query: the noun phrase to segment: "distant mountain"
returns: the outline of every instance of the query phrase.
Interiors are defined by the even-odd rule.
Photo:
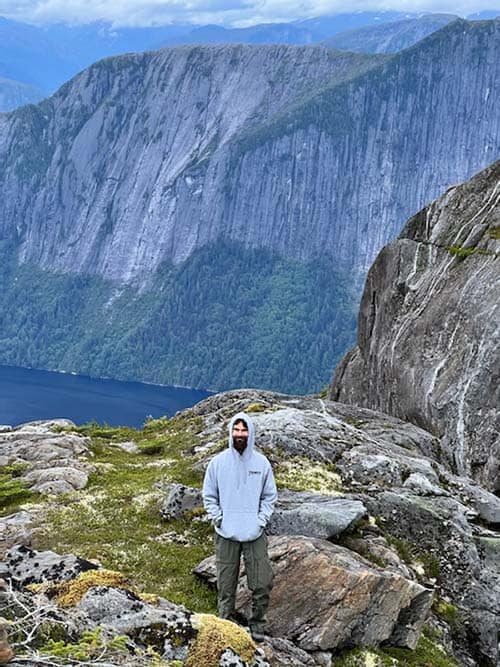
[[[105,59],[83,72],[42,103],[0,117],[0,237],[4,244],[0,337],[0,362],[218,389],[246,385],[300,391],[318,389],[354,332],[353,313],[359,280],[380,248],[398,233],[404,221],[439,193],[493,161],[500,151],[499,80],[500,23],[456,21],[395,56],[340,52],[320,46],[189,46]]]
[[[277,23],[275,24],[261,24],[245,28],[239,28],[230,29],[215,25],[200,26],[187,33],[172,38],[166,41],[162,46],[174,46],[184,44],[226,44],[235,43],[258,44],[271,44],[275,43],[294,44],[298,45],[311,43],[315,40],[312,31],[294,25],[290,23]]]
[[[10,111],[26,104],[35,103],[44,98],[45,94],[39,88],[8,79],[0,78],[0,112]]]
[[[454,15],[445,15],[434,14],[412,18],[363,27],[338,34],[323,43],[327,46],[341,50],[346,50],[365,53],[395,53],[411,46],[417,42],[453,21],[459,18]]]
[[[77,73],[94,62],[104,57],[134,51],[141,51],[158,48],[166,39],[192,29],[191,25],[176,25],[157,28],[127,28],[113,29],[109,24],[95,23],[79,26],[56,24],[39,27],[10,20],[0,17],[0,76],[38,87],[47,93],[51,93]]]
[[[343,13],[332,15],[327,15],[294,21],[292,25],[309,30],[313,37],[312,41],[317,42],[323,41],[338,33],[365,26],[378,25],[387,22],[391,22],[402,19],[417,16],[416,12],[403,12],[387,10],[379,11],[360,11],[349,13]]]
[[[339,33],[364,26],[381,27],[388,22],[419,17],[414,13],[382,11],[378,12],[357,12],[312,18],[288,23],[260,24],[245,28],[226,28],[215,25],[200,26],[189,24],[173,24],[159,27],[131,28],[115,28],[104,22],[96,22],[84,25],[51,24],[41,27],[10,20],[0,17],[0,77],[34,86],[47,94],[51,93],[81,70],[102,58],[126,53],[157,49],[163,46],[175,46],[183,44],[214,44],[237,43],[260,44],[311,44],[321,42]],[[480,18],[496,12],[483,12],[476,15]]]
[[[230,29],[216,25],[200,26],[195,28],[191,31],[165,41],[164,46],[173,46],[183,44],[224,44],[228,43],[269,44],[281,43],[302,45],[320,42],[328,37],[352,27],[383,23],[410,15],[399,12],[383,12],[360,12],[330,16],[324,16],[287,23],[279,23],[259,24],[245,28],[234,28]]]

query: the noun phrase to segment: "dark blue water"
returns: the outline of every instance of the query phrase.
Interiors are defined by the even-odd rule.
[[[18,425],[23,422],[44,419],[67,418],[79,425],[93,420],[111,425],[125,425],[137,428],[142,427],[147,416],[158,417],[165,415],[171,416],[178,410],[191,406],[208,396],[209,392],[131,382],[123,382],[112,380],[98,380],[83,376],[5,366],[0,366],[0,424]]]

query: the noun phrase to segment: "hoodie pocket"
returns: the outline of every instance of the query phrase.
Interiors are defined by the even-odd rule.
[[[256,511],[232,510],[228,510],[223,513],[223,518],[222,523],[218,531],[220,535],[229,539],[240,541],[251,541],[257,539],[262,532],[262,528],[259,522]]]

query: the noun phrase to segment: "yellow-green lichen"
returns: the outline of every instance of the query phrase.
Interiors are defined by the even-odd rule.
[[[334,464],[328,464],[317,462],[313,462],[304,457],[294,457],[287,460],[280,461],[275,468],[275,478],[278,487],[298,491],[313,491],[333,495],[341,491],[342,487],[341,477],[335,472]]]
[[[191,646],[184,667],[218,667],[220,657],[225,649],[230,648],[246,662],[251,662],[257,647],[248,633],[238,625],[227,620],[220,619],[210,614],[195,614],[191,619],[192,624],[198,631],[197,637]]]
[[[258,413],[263,412],[266,410],[266,406],[262,403],[255,402],[250,404],[245,408],[245,412],[248,413]]]
[[[106,586],[136,591],[124,575],[118,572],[104,569],[97,569],[83,572],[77,577],[68,581],[53,583],[36,584],[29,587],[33,591],[37,592],[41,591],[54,598],[57,603],[62,607],[71,607],[76,605],[83,597],[87,591],[96,586]]]

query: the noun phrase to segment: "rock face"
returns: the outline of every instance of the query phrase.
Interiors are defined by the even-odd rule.
[[[197,248],[222,237],[253,247],[263,246],[288,256],[305,260],[324,253],[355,269],[367,268],[381,245],[398,232],[402,221],[440,191],[490,163],[498,152],[500,131],[497,111],[499,71],[498,46],[500,30],[498,21],[471,23],[456,21],[405,52],[392,57],[343,54],[321,47],[261,46],[187,47],[108,59],[84,71],[44,103],[0,117],[0,233],[17,241],[20,262],[32,262],[48,270],[97,274],[116,281],[147,283],[147,277],[165,261],[182,262]]]
[[[335,649],[364,645],[373,646],[385,642],[393,645],[411,648],[415,647],[432,601],[432,592],[417,583],[395,574],[385,572],[347,549],[313,538],[283,536],[270,539],[269,551],[276,580],[271,595],[268,617],[271,634],[294,640],[301,648],[309,651]],[[248,616],[251,597],[242,581],[237,596],[237,609]],[[214,556],[200,565],[199,572],[214,565]]]
[[[440,438],[439,449],[427,453],[441,460],[460,475],[468,475],[494,492],[500,492],[500,278],[500,161],[463,185],[451,189],[439,199],[410,219],[397,240],[383,249],[368,275],[359,313],[358,346],[347,355],[338,367],[330,391],[330,397],[343,402],[380,410],[419,425]]]

